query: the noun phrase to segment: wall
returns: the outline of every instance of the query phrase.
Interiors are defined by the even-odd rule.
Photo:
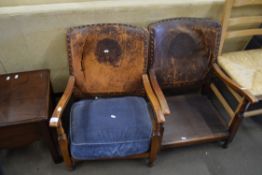
[[[145,26],[151,22],[166,18],[179,17],[183,16],[192,17],[206,17],[219,19],[222,10],[223,0],[146,0],[142,1],[138,0],[124,0],[104,1],[92,1],[73,3],[61,3],[55,4],[33,5],[6,7],[0,7],[0,73],[23,71],[37,69],[47,68],[51,70],[52,83],[56,92],[60,92],[64,89],[68,76],[68,68],[66,48],[66,41],[65,37],[66,29],[72,26],[95,23],[101,23],[114,22],[134,24],[141,26]],[[17,0],[16,2],[24,3],[35,2],[31,0]],[[2,0],[0,4],[3,6],[10,1]],[[70,0],[57,0],[55,2],[67,2]],[[49,0],[39,0],[38,2],[52,2]]]
[[[75,3],[82,2],[99,1],[106,1],[104,0],[1,0],[0,3],[0,7],[3,6],[1,7],[7,6],[11,6],[28,5],[35,5],[46,4],[63,3]],[[119,1],[123,1],[125,0],[121,0]],[[113,0],[115,1],[117,0]]]

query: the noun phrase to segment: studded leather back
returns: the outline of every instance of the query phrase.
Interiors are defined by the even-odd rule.
[[[220,36],[220,32],[221,28],[219,24],[213,20],[192,18],[179,18],[175,19],[170,19],[157,22],[149,25],[150,36],[150,69],[154,70],[158,79],[159,83],[162,88],[172,88],[196,85],[194,86],[200,86],[205,78],[213,61],[217,58]]]
[[[141,92],[143,88],[142,83],[142,74],[146,72],[147,68],[148,44],[149,37],[148,32],[141,28],[122,24],[99,24],[95,25],[89,25],[81,27],[76,27],[69,30],[67,35],[68,39],[70,74],[75,76],[76,80],[76,95],[95,95],[118,94],[136,94]]]

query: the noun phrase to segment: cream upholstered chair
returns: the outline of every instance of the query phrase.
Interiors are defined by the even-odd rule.
[[[242,16],[232,17],[232,11],[237,8],[241,7],[242,8],[248,6],[260,6],[262,12],[262,0],[226,0],[222,19],[222,30],[221,43],[219,52],[218,63],[225,73],[234,81],[239,85],[240,89],[248,95],[252,100],[249,102],[261,102],[262,96],[262,48],[251,50],[236,51],[222,54],[222,52],[225,40],[238,37],[243,37],[257,35],[262,35],[262,29],[258,28],[254,28],[246,27],[246,25],[254,24],[258,24],[262,23],[262,16]],[[244,115],[246,117],[254,116],[262,113],[262,109],[247,110]],[[241,26],[241,29],[230,29],[237,26]],[[245,27],[245,29],[242,28]]]

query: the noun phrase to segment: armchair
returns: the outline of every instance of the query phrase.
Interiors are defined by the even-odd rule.
[[[146,73],[148,61],[147,59],[148,51],[148,32],[140,28],[128,25],[120,24],[97,24],[71,28],[67,34],[70,76],[64,93],[54,111],[49,126],[57,128],[59,145],[66,165],[71,170],[77,161],[98,159],[149,158],[149,164],[152,165],[159,149],[163,130],[162,125],[165,121],[158,101],[155,96]],[[61,118],[63,117],[63,112],[69,101],[73,96],[76,100],[71,107],[69,132],[65,132]]]
[[[256,100],[246,91],[242,89],[235,83],[225,76],[218,67],[216,62],[220,38],[221,27],[217,22],[209,19],[187,18],[178,18],[174,19],[163,20],[149,25],[150,37],[150,66],[149,71],[151,84],[156,95],[158,97],[162,112],[167,115],[166,119],[161,147],[163,149],[202,143],[218,141],[222,142],[224,147],[230,143],[235,135],[243,116],[243,112],[247,108],[249,100],[254,101]]]

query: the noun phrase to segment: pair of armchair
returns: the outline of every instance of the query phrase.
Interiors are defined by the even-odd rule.
[[[216,61],[218,54],[221,27],[217,22],[207,19],[185,18],[180,18],[160,21],[149,25],[148,30],[126,24],[102,24],[82,26],[69,29],[67,36],[70,75],[67,86],[50,120],[50,126],[57,128],[60,149],[66,165],[71,170],[75,162],[83,160],[123,158],[149,158],[149,165],[153,164],[160,149],[175,147],[214,141],[223,141],[225,146],[232,140],[242,119],[242,114],[247,106],[249,97],[239,89],[237,85],[218,68]],[[74,102],[70,110],[69,132],[65,131],[62,120],[63,112],[72,97]],[[228,92],[239,95],[242,99],[233,105],[236,109],[230,111],[227,101],[235,97]]]

